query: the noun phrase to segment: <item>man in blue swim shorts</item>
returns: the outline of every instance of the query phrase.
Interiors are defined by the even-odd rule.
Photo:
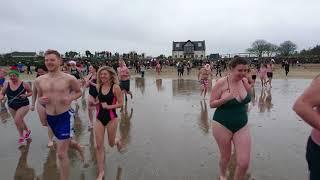
[[[71,102],[81,97],[82,93],[81,94],[80,86],[76,78],[73,76],[62,72],[59,68],[62,62],[61,56],[58,51],[54,50],[47,50],[45,53],[45,66],[47,67],[48,73],[39,77],[35,81],[35,85],[38,91],[38,99],[40,104],[44,106],[47,116],[47,121],[55,136],[58,139],[57,144],[57,154],[59,159],[60,169],[60,180],[65,180],[69,179],[69,160],[68,153],[69,146],[79,151],[83,161],[83,147],[71,139],[73,135],[73,128],[72,124],[73,120],[73,113],[71,110]]]

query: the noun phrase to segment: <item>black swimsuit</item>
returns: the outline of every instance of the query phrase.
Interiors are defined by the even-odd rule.
[[[95,86],[91,84],[89,86],[89,95],[90,95],[95,98],[98,96],[98,92]],[[96,85],[96,81],[97,82],[95,78],[94,80],[93,78],[92,83],[95,83]],[[94,77],[91,76],[89,80],[90,80]]]
[[[22,82],[18,88],[18,89],[14,91],[10,89],[10,85],[8,82],[8,86],[6,90],[6,94],[8,98],[8,106],[13,109],[16,110],[17,110],[22,107],[25,106],[29,105],[29,101],[28,98],[20,98],[20,94],[21,95],[26,93],[26,90],[23,85],[24,83]]]
[[[105,95],[103,94],[101,88],[103,87],[100,87],[98,94],[98,98],[100,103],[98,112],[97,119],[105,126],[112,120],[116,118],[117,118],[116,109],[110,109],[112,110],[104,109],[101,104],[102,102],[106,102],[108,105],[112,105],[116,104],[117,100],[116,97],[113,92],[113,83],[108,93],[108,94]]]
[[[79,71],[75,68],[76,69],[71,68],[70,70],[70,74],[76,77],[76,79],[80,79],[80,75]]]

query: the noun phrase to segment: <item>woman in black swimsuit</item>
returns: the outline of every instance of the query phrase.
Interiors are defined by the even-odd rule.
[[[19,145],[25,145],[26,140],[30,138],[31,131],[30,130],[27,126],[24,120],[24,118],[28,112],[29,110],[29,102],[28,97],[32,95],[32,92],[29,84],[25,83],[21,80],[19,78],[19,72],[15,70],[12,70],[8,73],[10,78],[7,84],[6,82],[0,94],[0,100],[2,100],[3,99],[5,95],[7,95],[8,101],[7,101],[10,113],[14,119],[19,135],[19,137],[18,141]]]
[[[93,119],[94,115],[93,115],[95,108],[96,110],[97,104],[97,100],[98,92],[96,88],[97,78],[97,67],[92,65],[90,65],[89,68],[89,73],[87,77],[85,79],[86,83],[86,87],[90,88],[89,89],[88,102],[88,109],[89,123],[88,128],[90,131],[93,127]]]
[[[104,142],[105,130],[107,130],[109,144],[112,148],[116,144],[119,151],[121,142],[115,141],[118,122],[117,119],[116,109],[123,107],[123,99],[121,90],[119,85],[119,81],[116,73],[113,68],[106,66],[99,68],[97,75],[97,85],[99,105],[97,120],[95,124],[96,150],[97,161],[98,171],[98,175],[97,180],[102,180],[104,176]]]

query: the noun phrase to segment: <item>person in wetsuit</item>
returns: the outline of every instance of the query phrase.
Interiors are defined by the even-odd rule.
[[[89,123],[88,128],[90,131],[93,127],[93,122],[94,114],[93,116],[94,111],[96,108],[97,104],[97,100],[98,92],[96,88],[97,78],[96,76],[97,72],[97,66],[90,65],[89,68],[89,73],[85,79],[86,83],[86,87],[90,88],[89,89],[88,102],[88,109]]]
[[[320,75],[318,75],[311,83],[307,89],[303,93],[296,101],[294,104],[293,109],[301,118],[313,128],[310,136],[307,143],[306,152],[306,159],[308,164],[309,172],[309,180],[320,180],[320,97],[319,93],[320,89]]]
[[[212,125],[213,135],[219,147],[220,153],[220,180],[226,180],[226,174],[228,163],[229,163],[232,151],[232,143],[234,144],[237,161],[237,165],[234,176],[234,179],[243,179],[249,166],[250,156],[251,142],[249,130],[247,123],[248,121],[247,108],[246,104],[248,104],[251,99],[250,94],[251,86],[245,77],[247,72],[247,61],[241,57],[235,57],[229,64],[230,71],[229,75],[218,80],[212,89],[210,101],[210,108],[217,108],[213,116],[213,121]]]
[[[123,107],[123,98],[117,75],[113,68],[106,66],[99,68],[97,75],[97,85],[99,105],[97,120],[95,124],[96,149],[97,162],[98,170],[98,175],[97,180],[102,180],[104,177],[104,158],[105,160],[104,142],[105,130],[107,130],[108,136],[108,141],[110,146],[112,147],[116,144],[119,151],[121,146],[121,142],[115,140],[116,136],[118,122],[117,117],[116,109]]]
[[[19,145],[24,145],[26,144],[26,140],[30,138],[31,136],[31,131],[27,126],[24,119],[29,110],[29,102],[28,97],[32,95],[32,92],[29,84],[24,82],[18,78],[20,74],[17,70],[11,70],[8,74],[10,78],[9,82],[5,83],[0,95],[0,100],[4,100],[3,99],[6,94],[8,100],[7,102],[9,109],[10,112],[14,120],[19,134],[19,138],[18,141]]]

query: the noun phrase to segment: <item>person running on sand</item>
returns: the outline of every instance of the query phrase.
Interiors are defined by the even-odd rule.
[[[31,136],[31,131],[27,126],[25,122],[25,117],[27,114],[29,110],[29,103],[28,96],[29,98],[32,94],[31,88],[29,84],[24,82],[19,78],[20,74],[17,70],[12,70],[8,72],[9,78],[9,82],[5,83],[3,88],[2,88],[0,96],[0,100],[3,100],[5,95],[6,95],[8,100],[7,102],[9,109],[10,113],[12,116],[15,122],[15,124],[19,134],[19,138],[18,141],[19,145],[26,145],[26,140],[28,140]]]
[[[264,62],[262,65],[261,63],[261,66],[259,70],[259,75],[261,82],[261,86],[264,87],[266,86],[267,76],[267,66]]]
[[[84,159],[84,147],[72,140],[73,134],[73,127],[72,125],[74,117],[74,113],[71,109],[71,102],[81,97],[82,93],[81,94],[80,86],[77,80],[74,76],[64,73],[59,70],[60,64],[62,63],[62,59],[60,53],[55,50],[47,50],[45,53],[45,64],[48,70],[48,73],[37,78],[34,84],[37,89],[39,98],[38,99],[40,104],[45,107],[46,113],[46,117],[48,125],[52,129],[53,133],[57,139],[57,155],[59,160],[60,170],[60,180],[65,180],[69,179],[69,169],[70,167],[69,162],[68,151],[69,147],[75,148],[80,154],[82,162]]]
[[[5,70],[2,68],[0,68],[0,92],[1,90],[2,89],[5,82],[5,77],[7,73],[6,70]]]
[[[320,180],[320,97],[319,93],[320,89],[320,75],[318,75],[298,98],[293,106],[293,110],[308,124],[313,128],[310,136],[307,143],[306,152],[306,159],[308,164],[309,170],[309,180]]]
[[[120,59],[119,62],[119,67],[117,69],[118,74],[120,82],[120,87],[122,91],[125,96],[126,102],[127,104],[127,95],[128,93],[131,97],[131,100],[133,96],[130,90],[130,72],[125,63],[124,60]]]
[[[98,173],[97,180],[102,180],[104,177],[104,167],[105,169],[104,163],[105,157],[104,144],[104,140],[105,132],[107,129],[108,139],[109,145],[112,147],[116,144],[119,151],[120,151],[122,144],[120,141],[116,141],[116,135],[118,124],[116,109],[123,107],[123,97],[117,76],[116,72],[111,67],[106,66],[99,68],[97,75],[97,87],[99,104],[99,108],[97,118],[95,125],[96,148],[97,154],[96,152],[97,159]]]
[[[200,95],[201,97],[203,93],[203,98],[205,99],[208,89],[210,82],[209,84],[209,79],[210,81],[212,77],[212,73],[211,68],[209,64],[207,64],[202,68],[201,68],[198,74],[198,81],[200,81],[201,85],[201,91]]]
[[[270,84],[269,85],[271,88],[272,86],[271,84],[273,76],[273,72],[274,66],[272,62],[270,61],[267,65],[267,76],[268,80],[265,82]]]
[[[156,68],[157,75],[160,76],[161,69],[161,65],[160,65],[159,61],[157,61]]]
[[[53,133],[50,127],[47,126],[46,112],[45,107],[44,107],[37,101],[36,101],[38,97],[38,91],[35,85],[33,87],[32,104],[30,110],[33,112],[36,106],[37,111],[40,121],[43,126],[48,127],[48,142],[47,146],[50,147],[54,146],[53,145]],[[36,67],[37,76],[36,74],[36,76],[37,78],[47,73],[47,69],[44,64],[43,66],[40,66]]]
[[[220,152],[220,180],[226,180],[228,164],[230,160],[232,151],[232,145],[233,143],[237,160],[237,164],[234,176],[234,180],[238,180],[243,179],[249,166],[251,146],[251,138],[248,125],[247,126],[248,120],[247,109],[246,105],[250,102],[251,98],[250,93],[251,87],[246,78],[245,78],[247,70],[247,62],[244,58],[236,57],[229,64],[230,71],[229,75],[218,80],[213,87],[210,100],[210,108],[216,108],[213,117],[212,129],[213,135],[218,145]]]
[[[97,69],[98,67],[91,65],[89,67],[89,73],[85,79],[86,83],[86,87],[89,87],[88,104],[88,110],[89,122],[88,129],[90,130],[93,128],[94,114],[93,114],[95,109],[97,109],[97,103],[98,105],[97,97],[98,93],[96,88],[97,78]]]

